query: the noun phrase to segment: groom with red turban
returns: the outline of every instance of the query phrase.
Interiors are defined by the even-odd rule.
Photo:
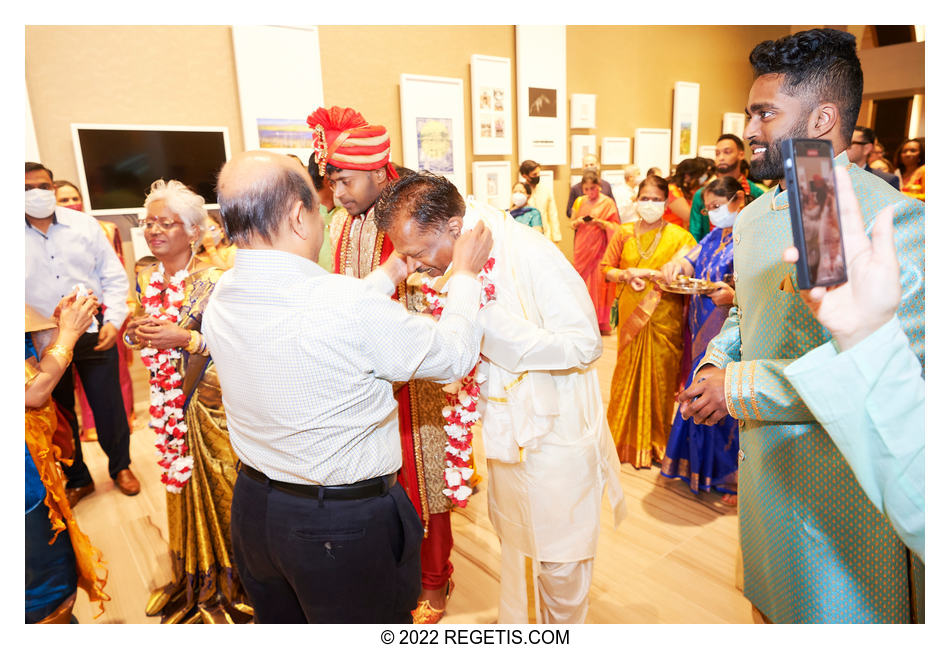
[[[394,249],[390,239],[376,228],[373,212],[377,200],[383,189],[398,176],[390,158],[390,138],[385,126],[368,124],[361,114],[353,109],[334,106],[328,109],[320,107],[308,117],[307,123],[313,130],[314,160],[318,173],[328,181],[335,197],[345,210],[339,210],[330,227],[333,272],[360,278],[365,277],[387,259]],[[421,549],[422,587],[418,607],[413,612],[414,623],[434,623],[441,619],[453,585],[450,579],[453,569],[450,558],[453,543],[450,522],[451,501],[443,494],[446,438],[441,410],[447,404],[441,386],[427,381],[415,380],[394,387],[398,406],[403,463],[398,478],[424,524],[425,534]],[[411,311],[421,310],[426,301],[404,282],[397,287],[394,297]]]

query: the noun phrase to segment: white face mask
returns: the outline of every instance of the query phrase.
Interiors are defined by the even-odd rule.
[[[733,226],[735,222],[739,212],[732,212],[727,208],[732,199],[731,197],[728,202],[708,212],[710,222],[714,227],[723,228],[728,228]]]
[[[661,218],[665,211],[665,203],[661,202],[647,201],[637,201],[637,210],[641,218],[648,224],[652,224],[656,222]]]
[[[516,192],[512,194],[512,200],[513,204],[517,209],[525,205],[527,198],[527,194],[520,192]]]
[[[49,218],[53,215],[56,204],[55,191],[35,188],[25,191],[25,213],[31,217],[39,219]]]

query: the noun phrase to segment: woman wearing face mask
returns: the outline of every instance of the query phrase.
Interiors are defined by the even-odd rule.
[[[660,277],[659,270],[666,262],[691,250],[696,242],[687,230],[663,220],[667,201],[670,196],[667,181],[659,176],[648,176],[640,185],[636,207],[640,219],[621,226],[610,242],[601,262],[608,281],[622,283],[619,298],[618,353],[611,385],[607,418],[621,462],[628,462],[636,468],[649,468],[654,462],[659,463],[664,455],[683,355],[683,329],[684,295],[661,291],[654,281]]]
[[[663,217],[667,221],[681,227],[688,227],[693,193],[708,180],[707,165],[703,158],[688,158],[681,161],[676,167],[675,173],[669,178],[669,190],[670,198],[667,210]]]
[[[539,210],[526,204],[531,192],[530,185],[526,185],[520,182],[513,185],[511,198],[512,204],[509,210],[509,214],[518,222],[543,232],[543,224],[541,214]]]
[[[600,179],[596,171],[586,171],[582,178],[582,187],[583,195],[576,199],[573,206],[570,226],[575,231],[573,266],[585,281],[593,303],[601,333],[605,335],[611,333],[610,318],[610,310],[614,300],[614,287],[606,281],[600,263],[610,239],[620,224],[617,208],[613,199],[601,193]]]
[[[119,330],[116,347],[119,358],[119,376],[125,414],[131,431],[134,427],[134,399],[129,365],[131,361],[131,353],[123,342],[124,326]],[[80,407],[80,441],[94,441],[98,439],[94,417],[78,376],[78,370],[73,367],[75,390]],[[58,180],[53,183],[57,205],[84,212],[84,204],[78,188],[71,182],[64,180]],[[116,225],[112,222],[96,219],[123,265],[124,261],[121,236]]]
[[[746,205],[748,198],[737,180],[725,175],[704,187],[702,197],[712,230],[698,245],[682,257],[666,263],[660,271],[665,282],[672,282],[677,276],[700,277],[716,284],[717,290],[711,294],[690,296],[688,322],[692,336],[690,352],[693,372],[704,356],[709,341],[719,333],[734,299],[734,289],[722,280],[733,273],[733,250],[732,227],[740,210]],[[698,425],[692,419],[684,420],[677,409],[661,471],[665,477],[684,479],[694,493],[714,489],[724,494],[723,502],[735,506],[738,463],[738,428],[736,420],[728,416],[714,426]],[[686,386],[691,384],[692,372]]]

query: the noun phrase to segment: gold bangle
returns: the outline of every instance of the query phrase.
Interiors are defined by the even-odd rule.
[[[51,355],[63,361],[65,366],[69,365],[72,359],[73,351],[61,344],[53,344],[45,349],[43,356]]]
[[[194,330],[189,333],[190,339],[185,349],[189,353],[201,353],[203,350],[203,340],[199,332]]]

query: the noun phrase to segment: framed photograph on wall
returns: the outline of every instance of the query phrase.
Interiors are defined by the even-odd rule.
[[[473,174],[473,193],[476,200],[487,203],[504,211],[510,207],[512,182],[510,161],[491,161],[489,162],[473,162],[472,170]]]
[[[245,150],[264,148],[273,152],[294,154],[306,164],[312,150],[312,133],[306,122],[307,115],[323,104],[323,92],[318,32],[316,28],[301,27],[253,25],[233,25],[231,28]],[[286,60],[294,60],[296,65],[287,67]]]
[[[586,155],[597,155],[596,144],[596,135],[571,135],[571,169],[579,169],[583,167],[583,157]]]
[[[690,82],[676,82],[674,88],[672,135],[673,148],[671,161],[674,165],[684,159],[696,156],[698,140],[698,121],[700,84]]]
[[[698,148],[697,156],[715,160],[716,146],[714,145],[703,145]]]
[[[732,134],[742,139],[745,126],[746,117],[744,113],[723,113],[722,132],[724,134]]]
[[[625,183],[623,170],[605,170],[600,173],[601,179],[609,183],[612,187],[621,185]]]
[[[562,25],[518,25],[516,29],[516,76],[518,103],[518,155],[521,160],[532,159],[545,166],[567,164],[566,73],[566,27]]]
[[[403,165],[411,169],[424,170],[446,177],[455,185],[463,196],[467,194],[465,161],[464,106],[464,92],[462,79],[405,74],[400,75],[400,102],[403,150]]]
[[[634,164],[639,167],[644,177],[651,167],[658,167],[663,178],[668,176],[670,167],[671,129],[659,129],[641,128],[635,130],[634,145]]]
[[[472,55],[470,71],[472,95],[473,155],[506,155],[512,153],[512,115],[511,62],[509,58],[476,55]]]
[[[630,164],[631,158],[631,138],[623,137],[604,137],[601,141],[601,165],[626,165]]]
[[[571,95],[571,112],[570,127],[579,129],[596,127],[596,95],[575,93]]]

